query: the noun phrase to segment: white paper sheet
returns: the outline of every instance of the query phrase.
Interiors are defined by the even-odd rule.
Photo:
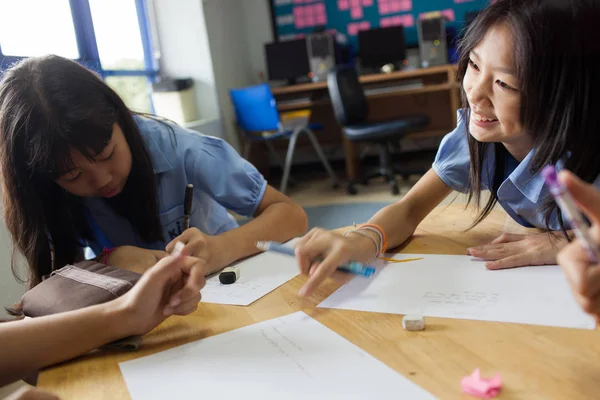
[[[426,316],[493,321],[590,329],[594,329],[595,321],[582,311],[575,301],[563,272],[558,266],[541,266],[492,271],[486,269],[483,262],[469,256],[400,254],[394,258],[400,259],[422,257],[423,260],[402,263],[376,264],[378,270],[372,279],[353,279],[322,302],[318,307],[401,314],[418,314]]]
[[[246,306],[264,296],[294,277],[300,273],[295,258],[290,256],[273,252],[264,252],[234,265],[239,269],[240,276],[235,283],[226,285],[221,284],[217,274],[207,279],[206,286],[201,290],[202,302]],[[297,238],[285,244],[293,248]]]
[[[259,323],[188,344],[136,360],[120,363],[121,371],[133,400],[176,399],[287,399],[309,400],[322,399],[434,399],[433,396],[342,337],[302,312],[298,312],[283,317]]]

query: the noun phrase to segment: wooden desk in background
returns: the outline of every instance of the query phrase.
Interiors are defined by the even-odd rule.
[[[413,114],[423,114],[431,117],[431,122],[426,130],[412,134],[413,138],[424,137],[440,137],[452,131],[456,125],[456,112],[460,106],[455,64],[437,67],[359,76],[369,103],[369,119],[374,121],[390,119]],[[311,122],[321,123],[325,130],[318,132],[317,137],[321,145],[336,144],[343,143],[347,177],[352,180],[358,176],[358,158],[355,144],[346,140],[336,120],[328,95],[326,82],[316,82],[275,88],[272,90],[277,102],[278,109],[282,112],[303,109],[312,109]],[[422,82],[422,87],[407,85],[416,80]],[[299,140],[299,146],[309,145],[307,139]]]
[[[307,299],[297,298],[297,292],[305,281],[304,277],[298,276],[247,307],[201,304],[196,312],[186,317],[172,317],[145,337],[143,347],[137,353],[92,354],[40,372],[38,385],[57,394],[63,399],[126,399],[130,398],[118,366],[119,362],[136,358],[189,342],[301,310],[362,348],[403,375],[441,399],[471,399],[461,393],[459,380],[479,366],[484,377],[501,372],[505,384],[498,399],[597,399],[600,388],[600,338],[598,330],[592,331],[506,323],[435,318],[426,318],[428,328],[421,332],[407,332],[402,329],[401,315],[315,308],[318,304],[338,288],[340,284],[331,279]],[[474,217],[459,204],[438,208],[425,219],[412,239],[397,251],[413,253],[464,254],[467,247],[485,243],[497,237],[503,230],[506,214],[496,210],[479,226],[468,232],[464,232]]]

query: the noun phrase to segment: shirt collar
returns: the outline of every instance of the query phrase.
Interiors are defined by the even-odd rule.
[[[519,164],[516,169],[512,172],[508,178],[521,193],[532,203],[537,203],[544,188],[545,182],[540,170],[533,175],[531,171],[531,163],[535,154],[535,149],[532,149],[527,155]]]

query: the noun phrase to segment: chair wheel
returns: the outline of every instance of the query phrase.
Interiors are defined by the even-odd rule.
[[[347,191],[348,194],[351,195],[356,195],[358,193],[357,189],[353,186],[348,186]]]
[[[403,174],[402,177],[404,181],[408,181],[410,178],[410,174]]]
[[[400,191],[399,192],[399,187],[397,185],[393,185],[391,188],[392,194],[394,195],[398,195]]]
[[[332,188],[335,189],[339,189],[340,187],[340,183],[338,182],[336,182],[332,184]]]

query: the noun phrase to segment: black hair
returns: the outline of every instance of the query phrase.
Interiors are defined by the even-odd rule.
[[[131,112],[118,95],[93,72],[73,61],[54,55],[22,60],[6,72],[0,85],[0,162],[5,220],[13,239],[13,253],[18,248],[24,255],[30,268],[29,285],[34,286],[53,270],[75,261],[82,248],[82,241],[95,239],[88,223],[82,198],[67,192],[55,182],[56,178],[72,167],[71,150],[75,149],[91,161],[101,152],[111,139],[115,122],[121,128],[130,148],[132,159],[132,168],[123,191],[109,204],[120,214],[129,220],[145,241],[163,240],[162,226],[159,219],[157,189],[151,158]]]
[[[600,2],[596,0],[498,0],[482,11],[468,28],[460,45],[460,57],[457,74],[459,81],[463,80],[469,65],[470,53],[481,41],[490,29],[500,24],[507,24],[512,33],[516,74],[520,84],[520,121],[526,134],[531,137],[535,151],[531,164],[531,173],[538,173],[545,165],[565,160],[565,167],[587,182],[593,182],[600,173],[600,158],[594,152],[600,145],[600,113],[596,110],[600,103],[600,43],[597,39],[597,28],[600,23]],[[469,203],[479,204],[482,187],[483,162],[490,145],[494,148],[496,165],[493,174],[490,199],[480,211],[473,226],[482,221],[490,212],[498,200],[497,191],[502,183],[506,149],[501,143],[481,143],[469,134],[467,129],[471,161]],[[548,230],[552,214],[557,213],[561,230],[565,231],[564,224],[554,202],[549,197],[542,208]],[[471,115],[464,89],[462,95],[467,122]]]

